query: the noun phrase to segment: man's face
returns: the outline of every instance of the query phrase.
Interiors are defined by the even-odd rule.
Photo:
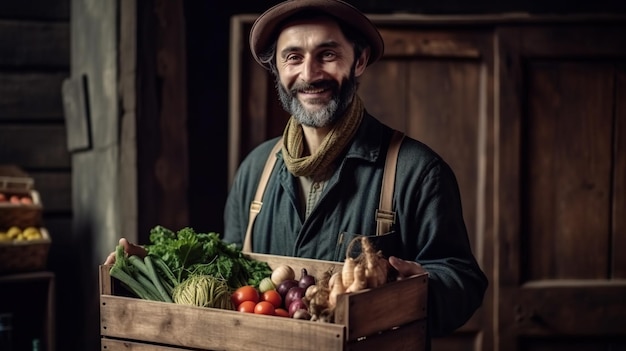
[[[302,20],[291,23],[284,27],[277,40],[276,61],[278,73],[277,79],[277,89],[283,107],[303,125],[317,128],[329,126],[345,111],[356,91],[356,78],[363,73],[368,58],[365,54],[355,62],[353,46],[345,37],[336,22],[326,17],[320,17],[313,20]]]

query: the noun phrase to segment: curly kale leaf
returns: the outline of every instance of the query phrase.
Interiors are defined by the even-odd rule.
[[[263,278],[271,275],[271,270],[266,263],[247,258],[236,245],[224,243],[216,232],[204,233],[196,233],[192,228],[187,227],[175,232],[161,226],[155,226],[150,233],[150,244],[146,246],[148,253],[161,257],[177,277],[179,284],[191,275],[200,274],[207,274],[223,278],[228,281],[230,286],[234,288],[244,285],[252,285],[257,286]]]

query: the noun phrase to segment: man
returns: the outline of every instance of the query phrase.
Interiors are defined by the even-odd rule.
[[[250,47],[255,60],[273,74],[282,106],[292,115],[282,137],[267,141],[252,151],[240,165],[226,203],[224,241],[237,243],[254,252],[329,260],[343,261],[350,239],[365,234],[387,257],[402,278],[426,271],[429,275],[429,335],[434,336],[446,335],[465,323],[482,303],[487,281],[472,253],[462,213],[459,189],[453,172],[441,157],[425,145],[406,136],[400,145],[395,172],[390,230],[378,233],[377,213],[387,152],[394,131],[368,114],[357,93],[358,78],[383,55],[384,43],[377,29],[364,15],[351,5],[337,0],[290,0],[272,7],[256,20],[250,34]],[[260,181],[267,159],[275,163],[268,177]],[[252,206],[259,184],[265,186],[261,200]],[[141,249],[121,239],[129,253],[141,253]],[[281,151],[273,151],[277,144]]]
[[[440,156],[418,141],[405,137],[399,151],[393,196],[394,223],[390,232],[376,236],[376,218],[386,153],[393,131],[368,114],[357,93],[358,79],[383,54],[384,44],[378,30],[364,15],[351,5],[337,0],[290,0],[272,7],[254,22],[250,35],[250,46],[254,59],[273,74],[282,107],[292,115],[282,135],[280,152],[270,152],[278,139],[269,140],[252,151],[240,166],[226,203],[224,240],[243,244],[246,240],[253,252],[341,261],[345,258],[347,244],[355,235],[367,235],[382,249],[402,277],[425,271],[429,272],[429,333],[435,336],[448,334],[465,323],[482,303],[487,281],[472,254],[462,213],[459,189],[453,172]],[[266,185],[260,209],[246,239],[253,200],[268,156],[276,163]]]

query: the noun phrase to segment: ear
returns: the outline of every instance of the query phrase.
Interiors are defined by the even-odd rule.
[[[358,77],[364,72],[368,62],[370,54],[370,48],[366,48],[361,54],[359,58],[356,60],[355,67],[355,76]]]

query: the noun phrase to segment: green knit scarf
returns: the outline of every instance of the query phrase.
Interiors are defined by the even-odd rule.
[[[322,142],[319,149],[314,155],[306,156],[302,156],[304,152],[304,140],[302,126],[298,123],[292,115],[283,133],[283,145],[282,152],[285,164],[290,173],[297,177],[304,176],[313,177],[327,173],[335,160],[344,150],[346,146],[350,143],[363,117],[364,111],[363,104],[359,97],[355,95],[352,102],[343,117],[339,119]]]

